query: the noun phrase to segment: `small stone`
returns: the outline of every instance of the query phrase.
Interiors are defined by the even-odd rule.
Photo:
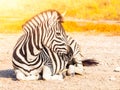
[[[120,72],[120,67],[116,67],[114,70],[114,72]]]
[[[109,80],[112,81],[116,80],[116,78],[114,77],[110,77]]]

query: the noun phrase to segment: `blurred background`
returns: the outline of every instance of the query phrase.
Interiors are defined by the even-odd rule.
[[[18,33],[22,31],[22,25],[28,20],[32,17],[41,12],[49,9],[53,9],[57,10],[61,13],[62,13],[66,12],[65,17],[71,17],[71,20],[69,21],[65,21],[63,24],[64,27],[67,32],[84,32],[90,34],[99,34],[101,33],[111,35],[120,35],[120,0],[0,0],[0,33]]]

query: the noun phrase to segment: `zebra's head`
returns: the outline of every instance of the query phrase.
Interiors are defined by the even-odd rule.
[[[45,47],[51,48],[54,52],[58,53],[58,52],[67,54],[70,48],[70,47],[67,43],[67,36],[63,27],[61,23],[63,22],[63,18],[61,14],[58,11],[54,10],[49,10],[42,12],[39,14],[35,16],[24,24],[23,27],[24,31],[29,35],[27,36],[31,36],[32,39],[30,40],[33,40],[36,46],[36,47],[41,48],[42,48],[42,45],[47,46]]]
[[[49,38],[47,44],[48,42],[48,48],[50,45],[50,47],[53,51],[57,53],[61,53],[65,54],[69,53],[69,52],[71,49],[72,48],[68,45],[67,40],[67,36],[64,29],[62,25],[63,19],[62,15],[57,11],[53,10],[54,11],[48,11],[47,14],[49,18],[48,21],[48,26],[47,30],[48,34],[47,32]]]
[[[72,48],[69,48],[68,53],[66,54],[60,54],[59,56],[63,57],[62,58],[62,60],[67,61],[71,61],[73,58],[73,52]]]

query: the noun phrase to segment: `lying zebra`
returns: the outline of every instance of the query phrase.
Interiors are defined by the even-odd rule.
[[[13,55],[13,59],[12,61],[17,80],[36,80],[40,78],[41,77],[46,80],[63,80],[63,74],[67,67],[68,65],[68,71],[71,71],[71,66],[69,65],[75,65],[75,67],[78,67],[78,70],[80,74],[83,70],[81,58],[81,55],[77,44],[74,43],[74,40],[72,40],[68,37],[67,36],[64,29],[61,24],[63,19],[59,12],[58,12],[54,10],[48,10],[37,15],[32,18],[23,25],[23,29],[25,33],[22,35],[16,44],[14,48]],[[80,68],[80,72],[79,70]]]
[[[20,74],[17,77],[17,79],[22,80],[36,80],[40,79],[49,80],[63,80],[63,78],[67,75],[65,74],[69,75],[73,75],[71,76],[75,75],[76,72],[77,74],[82,75],[83,73],[83,63],[85,63],[85,61],[82,61],[82,57],[83,57],[80,51],[79,47],[80,47],[75,40],[74,40],[69,36],[67,36],[67,39],[68,43],[70,46],[72,50],[70,50],[70,53],[66,55],[62,55],[54,53],[52,50],[46,47],[44,47],[40,55],[45,55],[43,56],[47,58],[43,58],[47,60],[45,61],[50,61],[46,63],[47,64],[42,67],[44,68],[41,68],[41,72],[38,74],[39,73],[32,74],[28,76],[23,75],[22,73],[18,71],[19,72],[15,71]],[[61,64],[58,61],[58,64],[63,65],[62,64],[62,60],[64,64],[65,61],[66,63],[66,67],[65,67],[60,70],[58,69],[57,73],[56,71],[54,69],[61,67],[59,65],[57,66],[54,64],[52,63],[54,63],[53,58],[54,55],[54,59],[59,59],[61,60]],[[92,64],[97,64],[97,63],[93,61],[93,62],[90,63]],[[38,56],[42,58],[44,57],[40,56]],[[88,62],[90,61],[89,59]],[[47,56],[46,54],[47,52]],[[54,73],[56,72],[56,74]],[[56,61],[57,63],[57,60]]]
[[[71,65],[71,59],[75,64],[76,62],[76,64],[80,71],[78,72],[82,72],[83,70],[82,63],[80,59],[81,58],[80,55],[81,55],[79,51],[78,45],[77,44],[71,37],[67,37],[68,44],[70,45],[71,49],[70,49],[68,54],[61,54],[53,52],[50,48],[46,47],[43,46],[43,48],[39,54],[39,56],[38,56],[41,60],[39,61],[44,62],[40,64],[43,64],[39,71],[37,71],[33,74],[34,73],[27,75],[27,76],[20,72],[22,71],[18,70],[15,70],[16,76],[17,79],[20,80],[36,80],[42,78],[46,80],[63,80],[63,77],[65,76],[63,76],[66,71],[68,70],[66,66],[69,66],[70,63]],[[68,63],[69,60],[69,64]]]
[[[50,77],[53,78],[54,78],[59,71],[60,71],[67,67],[66,66],[68,61],[64,61],[59,59],[58,54],[59,56],[63,55],[62,56],[66,55],[70,53],[71,48],[67,43],[67,36],[63,27],[61,23],[62,23],[63,19],[61,15],[58,11],[54,10],[49,10],[42,12],[35,16],[26,22],[23,26],[24,33],[20,38],[16,44],[13,51],[13,57],[12,61],[14,70],[16,74],[16,78],[19,80],[26,80],[33,79],[31,80],[38,79],[39,77],[39,73],[40,73],[45,70],[46,70],[45,66],[49,66],[49,70],[51,66],[53,66],[54,71],[52,76]],[[49,55],[48,51],[50,51],[51,49],[52,53]],[[43,75],[45,79],[49,79],[45,76],[47,74]],[[52,54],[56,56],[58,58],[53,57]],[[60,57],[61,59],[65,57]],[[53,62],[51,65],[51,61],[53,61]],[[64,60],[66,60],[65,58]],[[52,74],[48,74],[50,75]],[[48,47],[48,50],[47,49]]]

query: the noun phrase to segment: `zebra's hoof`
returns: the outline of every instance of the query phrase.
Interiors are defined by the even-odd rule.
[[[67,73],[68,76],[74,76],[75,72],[75,66],[73,65],[69,65],[69,67]]]

